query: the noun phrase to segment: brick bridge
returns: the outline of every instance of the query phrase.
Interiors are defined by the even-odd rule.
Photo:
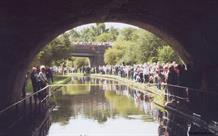
[[[91,60],[90,61],[91,66],[97,66],[106,64],[104,62],[104,56],[105,50],[113,46],[111,45],[113,44],[106,42],[108,43],[74,43],[72,46],[72,51],[69,53],[64,54],[63,58],[64,57],[68,57],[72,56],[79,57],[87,57]]]

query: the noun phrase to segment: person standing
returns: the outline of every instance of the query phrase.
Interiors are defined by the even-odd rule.
[[[40,69],[39,75],[40,83],[40,89],[41,89],[45,88],[48,83],[48,81],[46,75],[46,71],[45,66],[41,66]],[[44,92],[47,90],[44,90],[39,93],[39,98],[42,99],[47,95],[47,92]]]
[[[46,68],[46,72],[45,70],[46,74],[46,77],[48,81],[48,82],[50,85],[53,81],[53,74],[51,68],[47,67]]]
[[[174,66],[171,66],[169,69],[169,71],[167,80],[167,84],[169,84],[168,87],[168,93],[172,96],[168,98],[171,100],[172,100],[173,96],[174,98],[175,92],[177,88],[172,85],[177,85],[178,81],[178,77],[176,72]]]
[[[149,79],[149,66],[145,63],[143,67],[143,71],[144,83],[148,83]]]
[[[39,86],[39,82],[37,69],[38,68],[34,67],[33,66],[32,71],[30,75],[32,85],[33,91],[33,93],[37,92],[40,88]],[[34,95],[34,99],[36,102],[37,96],[37,95]]]

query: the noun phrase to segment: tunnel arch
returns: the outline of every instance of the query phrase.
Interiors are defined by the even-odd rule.
[[[26,70],[28,65],[36,54],[50,41],[60,34],[70,29],[80,25],[95,22],[120,22],[138,26],[155,34],[173,46],[173,47],[187,64],[192,64],[197,71],[213,66],[217,67],[218,64],[216,60],[217,56],[215,49],[217,49],[218,42],[214,36],[218,32],[213,30],[218,30],[218,11],[217,7],[218,3],[211,1],[198,1],[192,0],[188,2],[170,0],[166,1],[157,0],[151,1],[135,0],[137,1],[119,0],[92,0],[94,1],[85,0],[75,1],[67,0],[63,2],[56,0],[41,1],[43,0],[29,2],[22,0],[15,5],[9,1],[3,1],[1,5],[4,12],[1,13],[5,18],[0,32],[3,36],[1,41],[1,45],[4,50],[1,51],[0,60],[4,65],[0,68],[2,72],[0,79],[2,86],[0,98],[1,103],[0,108],[5,106],[19,99]],[[210,77],[205,77],[205,80],[211,81]],[[212,41],[205,44],[205,41]],[[201,75],[205,71],[200,71]],[[207,33],[203,32],[208,29]]]

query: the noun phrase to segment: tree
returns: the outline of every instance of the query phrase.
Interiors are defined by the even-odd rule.
[[[81,37],[79,33],[80,32],[78,32],[74,29],[73,29],[69,31],[70,39],[71,42],[79,42],[80,41],[80,37]]]
[[[86,29],[82,29],[80,32],[80,36],[81,36],[79,41],[84,42],[90,42],[95,41],[95,36],[96,38],[95,34],[95,30],[90,28],[84,28]]]
[[[98,36],[104,33],[108,32],[108,28],[107,30],[106,27],[104,23],[96,23],[96,27],[93,27],[93,28],[95,31],[96,36]]]
[[[137,33],[138,37],[138,39],[136,41],[138,47],[136,48],[137,52],[137,55],[138,63],[142,63],[146,62],[151,61],[155,58],[157,57],[157,49],[165,45],[164,44],[161,40],[162,39],[160,39],[151,33],[147,31],[140,29],[139,29]]]
[[[114,38],[112,34],[110,33],[104,33],[96,37],[96,41],[99,42],[110,42],[114,41]]]
[[[74,63],[74,67],[79,68],[83,66],[88,66],[90,63],[88,58],[81,57],[77,57],[73,63]]]
[[[163,46],[163,47],[158,49],[158,60],[165,63],[167,62],[171,62],[176,61],[178,63],[182,62],[180,60],[180,59],[173,50],[170,46]]]
[[[121,61],[125,63],[126,64],[136,64],[138,59],[137,58],[137,50],[134,50],[137,48],[137,44],[134,42],[127,42],[129,41],[125,42],[125,46],[126,46],[123,57],[122,57]]]
[[[70,35],[67,33],[62,34],[64,35],[59,36],[53,40],[44,48],[38,53],[34,59],[32,64],[31,65],[31,66],[44,64],[45,65],[51,65],[52,61],[59,60],[57,59],[61,59],[65,56],[63,55],[68,53],[73,49],[71,48]]]
[[[123,55],[121,50],[120,50],[116,48],[110,48],[108,49],[107,49],[104,55],[104,61],[106,64],[113,65],[117,64],[120,60],[121,57],[122,59],[122,55]]]
[[[137,34],[136,33],[137,29],[135,28],[128,27],[126,28],[121,29],[118,37],[118,40],[129,41],[133,41],[137,39]]]
[[[63,43],[65,47],[69,47],[71,44],[70,38],[70,34],[68,33],[64,33],[63,36],[60,37],[62,41],[63,40],[62,44]]]
[[[109,30],[108,34],[109,32],[112,36],[112,41],[116,41],[119,34],[119,33],[118,29],[114,28],[115,27],[110,27]]]

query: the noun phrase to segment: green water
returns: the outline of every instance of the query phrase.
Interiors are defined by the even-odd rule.
[[[56,105],[56,106],[52,113],[52,124],[49,130],[48,136],[111,136],[158,136],[158,130],[159,124],[157,120],[158,114],[158,110],[150,100],[145,100],[141,93],[128,87],[123,85],[119,85],[115,82],[109,81],[101,81],[97,79],[92,79],[76,78],[68,85],[63,87],[52,96],[52,100]]]

